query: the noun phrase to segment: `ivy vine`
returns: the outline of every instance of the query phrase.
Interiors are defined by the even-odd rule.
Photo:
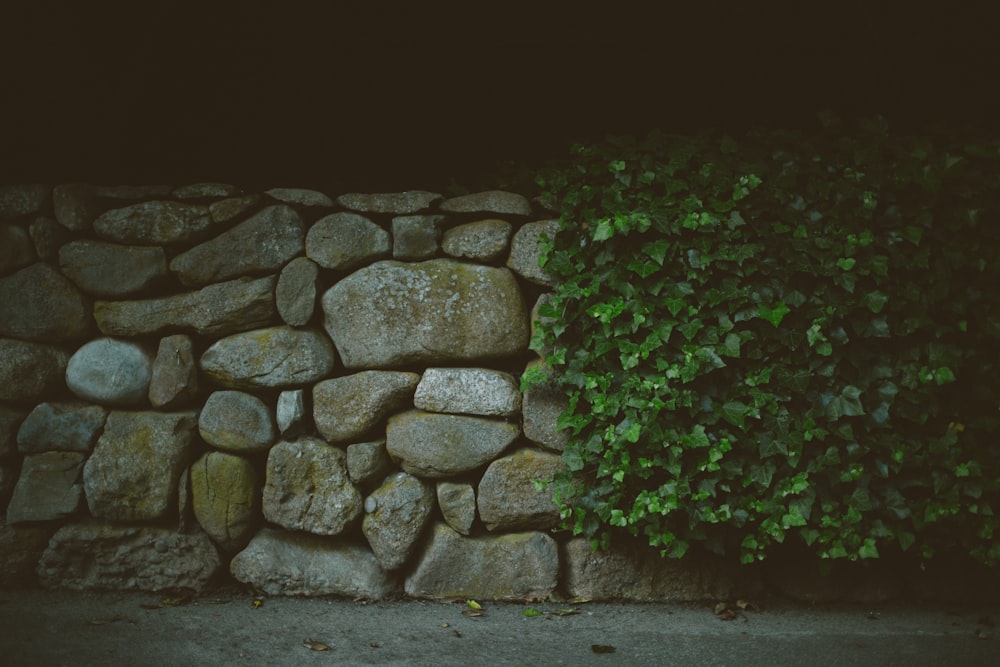
[[[523,385],[550,378],[565,389],[570,406],[558,422],[571,436],[563,457],[568,470],[552,483],[566,526],[604,547],[620,531],[641,537],[665,556],[680,557],[694,546],[749,562],[764,558],[774,544],[799,540],[823,558],[874,558],[889,550],[929,557],[952,546],[990,564],[1000,559],[997,516],[1000,488],[1000,141],[967,141],[941,132],[897,137],[880,118],[852,127],[826,115],[823,132],[753,131],[739,138],[712,133],[680,137],[655,133],[642,140],[619,138],[573,149],[570,161],[538,171],[537,185],[561,207],[561,231],[546,244],[542,262],[557,284],[543,309],[531,347],[545,351],[546,367],[525,373]]]

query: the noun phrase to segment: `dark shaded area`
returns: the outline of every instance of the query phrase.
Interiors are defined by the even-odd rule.
[[[641,133],[655,126],[671,132],[716,126],[736,132],[752,124],[809,125],[819,109],[832,108],[849,115],[885,114],[896,126],[937,121],[994,132],[1000,110],[994,90],[1000,57],[989,3],[921,5],[854,0],[835,3],[639,3],[671,7],[639,10],[555,3],[420,7],[420,3],[198,3],[96,3],[19,0],[0,7],[3,96],[0,105],[0,181],[140,183],[215,180],[248,184],[312,186],[331,191],[445,187],[451,179],[464,184],[492,171],[498,160],[533,161],[564,154],[571,140],[610,133]]]

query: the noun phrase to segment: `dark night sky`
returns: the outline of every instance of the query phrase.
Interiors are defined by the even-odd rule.
[[[640,7],[671,5],[674,9],[634,10],[566,3],[537,3],[529,10],[510,3],[464,3],[447,11],[432,3],[357,2],[242,4],[203,2],[93,3],[26,0],[3,2],[0,11],[2,90],[0,109],[0,181],[137,183],[217,180],[254,185],[295,185],[328,190],[434,188],[489,172],[500,159],[531,160],[563,155],[573,139],[610,133],[641,133],[655,126],[673,132],[712,126],[738,131],[753,123],[804,125],[825,107],[860,115],[883,113],[896,125],[938,120],[995,131],[999,127],[997,22],[977,3],[939,3],[936,9],[913,9],[918,4],[852,0],[833,3],[745,3],[741,2],[633,3]]]

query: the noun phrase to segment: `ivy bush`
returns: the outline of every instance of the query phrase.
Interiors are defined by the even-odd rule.
[[[695,546],[753,563],[779,543],[802,542],[821,558],[865,559],[900,551],[926,558],[955,547],[989,564],[1000,559],[997,516],[1000,487],[1000,180],[1000,141],[965,141],[941,132],[897,137],[880,118],[850,127],[826,115],[823,132],[753,131],[738,139],[711,133],[682,137],[653,134],[642,140],[616,137],[592,146],[574,146],[570,160],[538,171],[537,184],[561,209],[561,231],[544,246],[543,266],[556,280],[553,296],[542,308],[532,347],[545,352],[546,368],[525,372],[523,386],[548,378],[565,388],[570,406],[558,422],[571,436],[563,457],[568,470],[552,483],[566,526],[604,547],[617,532],[639,536],[666,556],[679,557]]]

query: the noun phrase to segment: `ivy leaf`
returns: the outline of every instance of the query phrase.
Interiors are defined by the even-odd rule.
[[[745,429],[745,418],[750,412],[750,408],[745,404],[739,401],[729,401],[722,405],[721,410],[722,417],[728,422],[741,429]]]
[[[865,305],[875,314],[881,312],[888,300],[888,296],[879,291],[874,291],[867,294],[864,298]]]
[[[601,220],[595,229],[592,237],[594,241],[604,241],[610,238],[614,235],[614,228],[609,220]]]
[[[790,313],[790,309],[783,301],[779,301],[773,306],[768,306],[762,303],[758,305],[758,315],[772,324],[773,326],[778,327],[786,314]]]
[[[842,258],[838,259],[836,263],[838,267],[844,271],[849,271],[855,266],[857,259],[850,257],[846,258]]]
[[[643,245],[642,251],[660,266],[663,266],[666,254],[670,246],[670,241],[664,238],[661,238],[654,241],[648,242]]]

